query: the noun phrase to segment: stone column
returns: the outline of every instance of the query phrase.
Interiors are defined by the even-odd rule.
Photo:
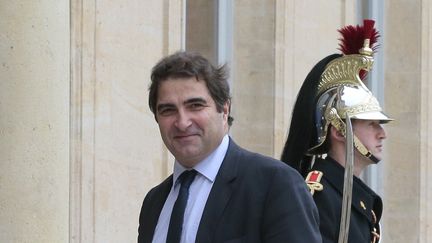
[[[160,137],[157,125],[148,107],[148,89],[151,69],[160,58],[181,49],[184,45],[182,36],[184,35],[184,2],[163,0],[143,1],[139,0],[97,1],[73,0],[71,4],[71,75],[71,175],[70,242],[136,242],[139,213],[142,201],[149,189],[159,183],[172,172],[172,158],[166,149]]]
[[[240,144],[252,150],[279,158],[286,138],[292,110],[297,93],[307,74],[318,61],[328,55],[337,52],[338,38],[337,28],[348,23],[353,23],[355,16],[355,5],[353,1],[287,1],[265,0],[267,1],[235,1],[234,18],[233,77],[233,111],[235,120],[232,129],[232,134]]]
[[[430,19],[431,13],[431,6],[429,1],[386,1],[385,47],[385,110],[397,120],[387,126],[388,130],[387,154],[385,164],[384,176],[385,206],[383,227],[383,239],[387,242],[428,242],[432,241],[431,232],[431,177],[432,169],[430,165],[431,159],[431,146],[430,142],[431,128],[431,108],[430,104],[431,94],[430,80],[431,72],[431,49],[432,45],[430,28],[432,23]]]
[[[39,242],[68,242],[69,184],[69,32],[69,1],[59,0],[25,1],[0,1],[0,154],[0,242],[22,243]]]
[[[355,13],[356,6],[354,1],[285,1],[276,1],[275,42],[275,54],[274,105],[273,156],[279,159],[286,139],[291,118],[291,114],[297,94],[304,80],[309,72],[316,63],[328,55],[335,53],[340,53],[337,49],[338,45],[338,37],[337,28],[354,22],[356,16]]]
[[[421,140],[420,154],[420,214],[419,242],[422,243],[432,242],[432,186],[432,167],[431,163],[432,159],[432,125],[432,85],[430,85],[432,81],[432,30],[432,4],[426,0],[421,1],[422,11],[422,23],[421,27],[422,39],[421,46],[422,50],[421,55],[421,59],[422,63],[421,68],[421,90],[420,131],[420,142]]]

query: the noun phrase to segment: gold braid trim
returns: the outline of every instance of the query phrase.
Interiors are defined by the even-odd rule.
[[[379,242],[380,236],[380,235],[377,230],[376,227],[373,227],[373,230],[371,232],[372,236],[372,240],[371,243],[375,243]],[[376,215],[372,209],[371,211],[373,224],[376,225],[377,223],[377,219]]]
[[[323,186],[320,182],[323,175],[323,172],[315,170],[310,172],[309,172],[305,180],[306,183],[310,191],[311,195],[313,195],[315,191],[321,191],[323,190]]]

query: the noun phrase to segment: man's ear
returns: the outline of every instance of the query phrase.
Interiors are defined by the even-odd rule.
[[[334,126],[330,126],[330,134],[333,139],[339,141],[345,141],[345,138],[341,132],[337,130]]]
[[[224,118],[228,119],[228,116],[230,112],[230,109],[231,105],[229,99],[228,101],[224,103],[223,108],[223,112]]]

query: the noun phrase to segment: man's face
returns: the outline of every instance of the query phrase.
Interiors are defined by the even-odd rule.
[[[225,104],[222,112],[217,112],[216,105],[209,92],[204,81],[199,81],[194,77],[189,78],[184,78],[168,79],[161,82],[158,92],[156,107],[156,116],[162,138],[167,147],[177,160],[184,166],[190,168],[205,158],[219,146],[223,137],[228,131],[227,119],[228,115],[229,107],[228,103]]]
[[[386,134],[382,126],[379,121],[373,120],[353,120],[353,132],[366,147],[377,159],[381,160],[383,157],[383,141],[386,137]]]

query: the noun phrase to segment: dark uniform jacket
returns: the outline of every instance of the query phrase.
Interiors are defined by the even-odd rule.
[[[313,170],[321,171],[323,175],[320,182],[323,186],[321,191],[315,191],[313,197],[319,211],[320,219],[320,229],[324,243],[334,243],[338,242],[339,233],[340,227],[341,209],[344,178],[344,169],[339,163],[328,157],[324,160],[319,158],[314,162]],[[378,239],[373,235],[379,235],[379,222],[382,212],[382,201],[380,197],[358,178],[354,176],[351,213],[348,243],[363,243],[378,242]]]
[[[249,152],[239,147],[230,139],[228,150],[217,175],[206,204],[197,233],[196,243],[232,243],[239,242],[256,243],[260,242],[289,243],[320,243],[319,220],[317,209],[303,179],[298,172],[280,161],[254,153]],[[139,222],[139,230],[138,243],[151,243],[160,213],[172,186],[172,175],[148,193],[143,202]]]

